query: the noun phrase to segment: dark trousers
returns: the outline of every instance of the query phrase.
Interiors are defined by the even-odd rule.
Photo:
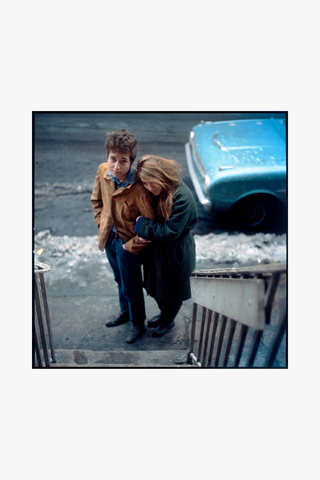
[[[142,326],[146,317],[144,298],[142,287],[141,258],[141,254],[133,254],[123,249],[123,243],[121,239],[110,235],[105,248],[106,254],[114,274],[114,278],[118,285],[119,301],[121,311],[129,313],[129,318],[132,323],[138,326]]]
[[[162,322],[162,323],[169,324],[172,322],[178,313],[182,305],[182,302],[172,303],[174,302],[166,302],[159,300],[155,298],[156,301],[161,312]]]

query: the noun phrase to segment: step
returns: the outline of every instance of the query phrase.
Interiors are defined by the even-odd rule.
[[[184,350],[160,350],[138,351],[111,351],[107,352],[86,350],[64,350],[60,349],[55,351],[56,363],[50,363],[50,367],[59,368],[79,367],[83,368],[87,367],[102,368],[128,368],[132,367],[137,368],[163,367],[168,368],[191,367],[194,366],[186,363],[188,351]]]

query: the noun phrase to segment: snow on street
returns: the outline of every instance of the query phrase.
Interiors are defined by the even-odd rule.
[[[227,233],[217,234],[211,233],[203,236],[195,235],[197,268],[207,268],[208,263],[213,265],[220,263],[230,263],[232,267],[251,264],[259,264],[275,262],[286,262],[286,234],[281,235],[257,233],[253,235],[246,235],[242,233],[231,235]]]
[[[195,235],[197,268],[212,268],[216,265],[226,263],[230,267],[277,262],[286,262],[286,234],[281,235],[257,233],[253,235],[246,235],[242,233],[234,234],[223,233],[219,234],[211,233],[203,236]],[[80,260],[85,262],[95,258],[100,258],[103,263],[108,263],[106,255],[97,248],[97,236],[76,237],[62,236],[52,236],[49,230],[38,233],[35,237],[34,249],[35,261],[47,263],[51,266],[66,266],[66,272],[70,273],[72,269]]]

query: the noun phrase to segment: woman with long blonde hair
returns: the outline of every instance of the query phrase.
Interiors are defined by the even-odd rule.
[[[195,244],[191,231],[195,227],[197,220],[197,209],[194,197],[190,190],[183,182],[180,176],[180,167],[176,161],[167,159],[152,155],[146,155],[139,160],[137,167],[137,173],[144,187],[153,194],[155,200],[157,217],[155,221],[144,217],[138,217],[135,230],[142,241],[151,243],[144,252],[144,286],[149,294],[155,298],[161,313],[148,322],[149,328],[154,328],[152,336],[161,336],[174,326],[174,320],[180,309],[183,301],[191,298],[190,279],[191,273],[195,267]]]

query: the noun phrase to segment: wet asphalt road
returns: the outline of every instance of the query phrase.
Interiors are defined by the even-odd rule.
[[[96,234],[96,226],[93,220],[93,213],[90,201],[91,193],[97,169],[100,163],[106,161],[106,154],[104,144],[106,132],[114,129],[125,128],[131,131],[138,140],[138,150],[137,161],[143,154],[153,154],[177,160],[183,169],[183,180],[194,193],[198,207],[199,220],[194,233],[200,234],[217,233],[224,231],[232,232],[236,229],[229,220],[213,214],[207,214],[198,201],[187,168],[184,146],[188,140],[190,129],[201,121],[219,121],[237,119],[283,117],[284,114],[252,113],[49,113],[34,113],[34,142],[33,170],[34,180],[34,225],[35,233],[49,229],[53,235],[84,236]],[[282,233],[283,227],[276,226],[273,232]]]

